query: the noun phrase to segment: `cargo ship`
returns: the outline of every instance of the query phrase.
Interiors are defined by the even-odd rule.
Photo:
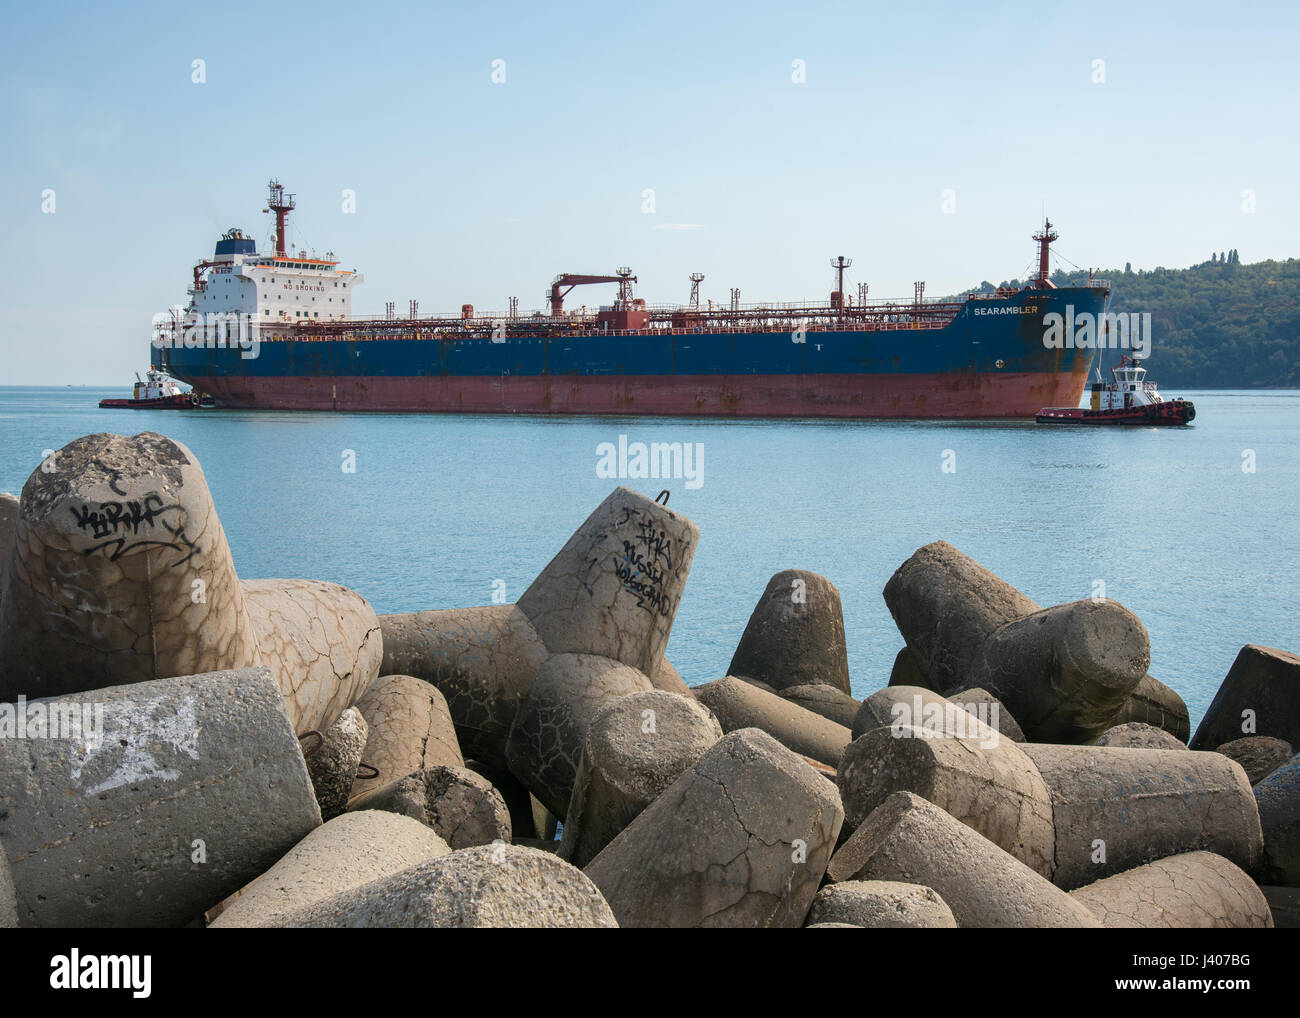
[[[458,314],[421,317],[413,300],[409,317],[397,317],[390,302],[383,318],[353,317],[352,298],[364,278],[335,259],[287,249],[286,223],[295,198],[272,180],[267,210],[276,216],[274,253],[261,253],[243,230],[230,229],[217,241],[214,256],[194,265],[189,306],[155,323],[153,365],[211,395],[217,406],[292,410],[837,418],[1032,418],[1042,406],[1079,404],[1096,350],[1052,348],[1044,342],[1047,315],[1102,315],[1111,291],[1106,280],[1090,278],[1085,286],[1058,289],[1049,279],[1049,245],[1058,238],[1049,221],[1036,234],[1039,270],[1027,285],[928,301],[919,282],[911,300],[871,300],[863,283],[855,296],[845,293],[846,258],[833,259],[835,286],[826,302],[742,304],[735,289],[728,303],[701,302],[696,272],[687,304],[651,305],[633,293],[637,277],[625,266],[608,275],[563,273],[552,280],[545,310],[521,313],[514,297],[504,313],[480,313],[466,303]],[[594,310],[565,308],[566,298],[576,286],[616,286],[614,301]]]

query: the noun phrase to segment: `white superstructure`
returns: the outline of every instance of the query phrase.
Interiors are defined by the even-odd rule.
[[[1147,370],[1141,366],[1136,358],[1122,356],[1120,366],[1112,369],[1114,381],[1106,386],[1093,385],[1092,410],[1115,410],[1159,404],[1163,401],[1154,382],[1146,381]]]
[[[350,319],[352,294],[364,277],[353,270],[340,269],[331,251],[321,258],[301,250],[295,255],[285,250],[284,221],[293,205],[293,196],[284,196],[278,183],[271,182],[271,210],[277,212],[277,251],[272,254],[258,254],[254,240],[236,227],[225,232],[217,242],[213,259],[196,264],[191,290],[192,310],[200,315],[235,313],[265,325]]]

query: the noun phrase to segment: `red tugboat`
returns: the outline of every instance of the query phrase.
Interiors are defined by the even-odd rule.
[[[99,408],[180,409],[189,409],[203,405],[202,395],[193,391],[182,391],[176,381],[164,372],[150,367],[143,382],[137,372],[132,397],[128,399],[107,398],[100,401]]]
[[[1184,425],[1195,419],[1195,407],[1191,401],[1179,398],[1163,401],[1154,382],[1145,381],[1146,369],[1142,368],[1138,359],[1123,355],[1119,366],[1111,370],[1115,380],[1107,385],[1099,381],[1091,385],[1091,403],[1089,408],[1046,408],[1039,410],[1036,416],[1036,423],[1108,425]]]

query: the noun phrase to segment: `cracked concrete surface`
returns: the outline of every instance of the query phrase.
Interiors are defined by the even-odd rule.
[[[1070,892],[1071,897],[1083,904],[1109,928],[1272,928],[1274,924],[1269,906],[1263,892],[1244,871],[1229,860],[1210,852],[1198,851],[1171,856],[1095,882]]]
[[[1198,850],[1216,852],[1248,870],[1260,856],[1263,844],[1259,813],[1242,767],[1221,754],[1190,751],[1031,744],[1021,747],[1036,765],[1051,795],[1055,830],[1055,868],[1052,881],[1069,890],[1166,856]],[[1105,858],[1096,860],[1099,841],[1104,843]]]
[[[904,726],[896,728],[878,727],[855,740],[844,754],[836,780],[844,805],[847,825],[853,830],[892,794],[900,790],[919,794],[985,837],[1042,876],[1051,879],[1054,866],[1053,809],[1050,794],[1036,766],[1015,743],[1002,737],[991,747],[978,738],[932,737],[915,728]]]
[[[369,729],[362,760],[379,772],[373,778],[357,776],[352,784],[350,797],[358,796],[415,772],[437,765],[464,766],[464,761],[446,698],[436,686],[410,675],[388,674],[378,678],[355,705],[365,719]]]
[[[622,696],[603,707],[594,718],[588,730],[565,821],[559,856],[582,868],[685,771],[699,760],[723,735],[718,722],[705,708],[688,698],[659,689]]]
[[[526,616],[515,604],[382,615],[384,655],[382,667],[384,674],[410,674],[437,687],[445,697],[462,751],[468,757],[506,769],[506,742],[520,703],[549,653]]]
[[[602,706],[618,697],[653,689],[648,678],[641,672],[618,661],[591,654],[554,654],[545,661],[524,697],[510,731],[506,754],[509,770],[561,821],[566,817],[589,724]]]
[[[131,438],[107,434],[85,435],[59,450],[31,475],[24,487],[0,601],[0,701],[51,695],[167,677],[246,667],[261,663],[251,622],[223,531],[199,464],[187,448],[160,435],[145,433]]]
[[[1101,923],[1082,905],[1039,874],[943,810],[914,793],[899,790],[888,797],[845,842],[831,860],[827,874],[832,881],[887,880],[922,884],[935,890],[951,910],[960,927],[1016,928],[1097,927]]]
[[[726,735],[625,828],[585,869],[605,896],[622,926],[694,927],[801,927],[842,825],[843,812],[833,787],[798,757],[760,729],[742,729]]]
[[[320,580],[274,580],[242,581],[261,657],[277,676],[297,732],[326,729],[348,708],[365,694],[379,674],[382,655],[382,635],[378,619],[366,600],[350,589]]]

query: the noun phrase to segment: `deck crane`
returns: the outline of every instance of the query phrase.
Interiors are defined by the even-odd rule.
[[[637,277],[632,275],[630,268],[620,267],[615,275],[593,275],[566,273],[556,276],[551,285],[550,296],[551,314],[558,315],[562,313],[564,297],[576,286],[590,284],[619,283],[619,304],[631,305],[631,284],[637,281]]]

